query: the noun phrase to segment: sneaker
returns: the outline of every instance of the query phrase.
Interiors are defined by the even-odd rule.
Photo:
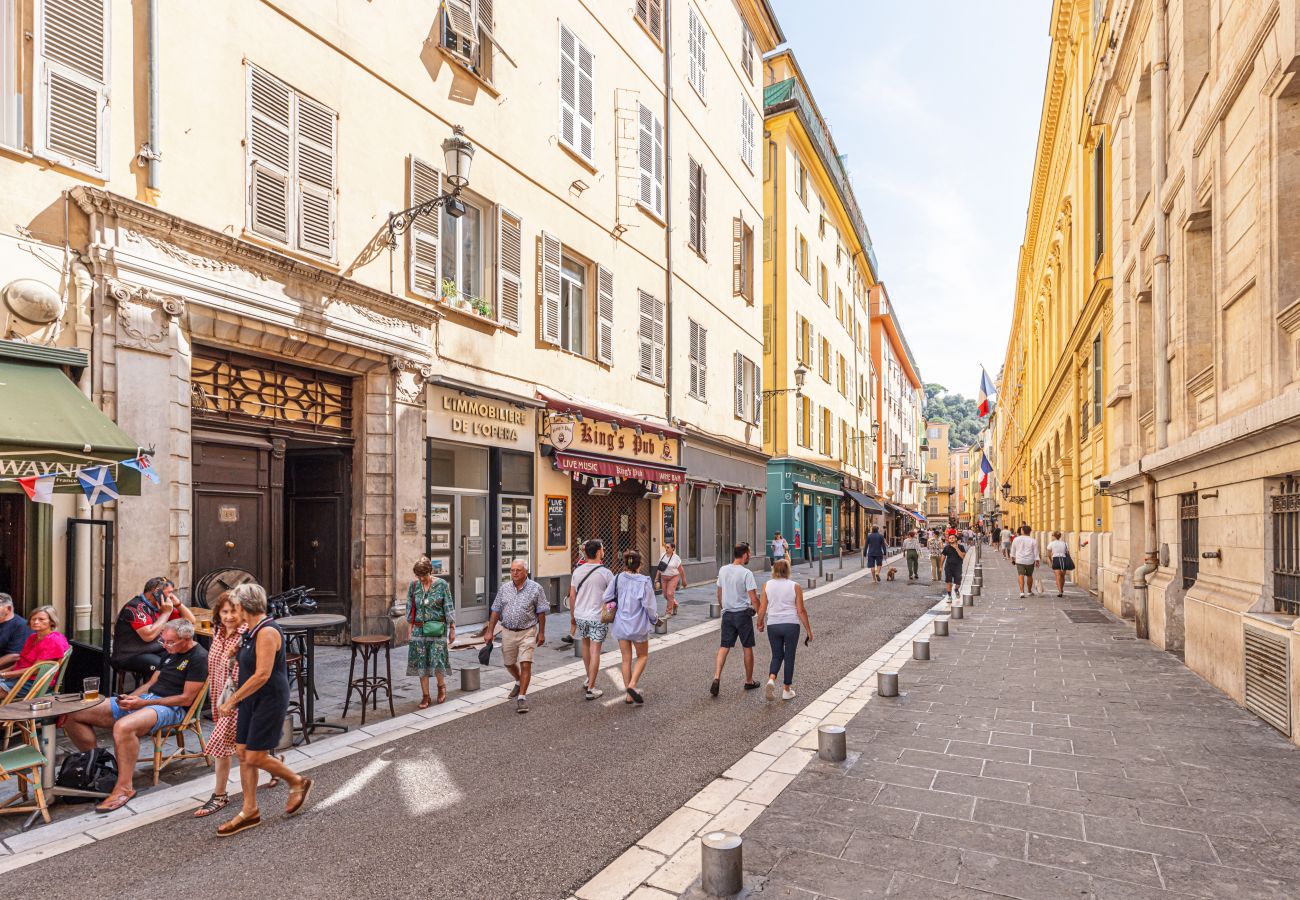
[[[596,688],[587,688],[584,694],[586,700],[595,700],[603,696],[603,690]]]
[[[515,682],[515,683],[508,695],[509,699],[515,699],[519,697],[520,691],[520,686],[519,682]]]
[[[566,634],[561,637],[561,641],[566,644],[573,644],[575,639],[571,636]]]
[[[1022,600],[1025,596],[1025,594],[1022,590],[1019,594],[1019,596]]]
[[[796,693],[792,687],[785,687],[782,692],[782,700],[788,701],[793,699],[796,697]]]
[[[775,680],[767,680],[765,687],[765,696],[768,701],[774,701],[776,698],[776,684]]]
[[[711,695],[716,698],[719,695],[720,683],[719,679],[714,679],[711,684],[709,691]]]
[[[528,713],[529,709],[527,698],[523,696],[521,696],[516,699],[516,712],[520,714]]]
[[[760,686],[759,682],[755,681],[747,682],[743,685],[745,690],[753,690],[759,688]]]

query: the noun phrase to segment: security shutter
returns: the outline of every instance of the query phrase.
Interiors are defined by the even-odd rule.
[[[734,415],[738,418],[745,419],[744,409],[746,392],[744,384],[744,368],[745,360],[742,354],[737,351],[733,353],[734,371]]]
[[[559,239],[543,231],[539,237],[540,247],[538,273],[538,283],[540,314],[540,337],[543,342],[559,346],[561,334],[560,326],[561,306],[560,294],[561,288],[561,266],[562,246]]]
[[[664,138],[662,125],[651,109],[643,104],[638,103],[639,138],[638,147],[640,178],[640,202],[660,216],[664,215]]]
[[[506,327],[516,331],[520,330],[520,301],[522,293],[522,225],[519,217],[503,207],[497,207],[498,239],[497,243],[498,263],[498,321]]]
[[[741,113],[741,157],[745,164],[752,172],[754,168],[754,159],[756,140],[756,111],[743,90],[740,95]]]
[[[293,92],[288,86],[253,65],[248,68],[249,86],[249,113],[248,138],[250,169],[250,200],[249,227],[253,232],[287,243],[290,231],[290,188],[293,157],[291,124],[292,118]]]
[[[640,375],[660,383],[664,378],[665,307],[663,302],[641,289],[639,293],[640,309],[639,340],[640,346]]]
[[[36,0],[35,85],[38,97],[35,112],[35,155],[81,170],[102,174],[106,173],[109,110],[108,69],[110,0]]]
[[[614,294],[613,275],[612,271],[602,266],[598,266],[597,277],[596,326],[596,354],[598,361],[607,364],[613,364],[613,328]]]
[[[440,209],[417,218],[408,232],[408,282],[410,292],[426,297],[435,298],[439,296],[440,276],[439,270],[440,258]],[[408,160],[408,206],[414,206],[430,201],[441,194],[441,176],[439,170],[413,156]]]
[[[328,257],[333,257],[335,225],[335,137],[337,117],[334,111],[302,95],[297,95],[297,113],[295,119],[295,144],[297,156],[298,249]]]

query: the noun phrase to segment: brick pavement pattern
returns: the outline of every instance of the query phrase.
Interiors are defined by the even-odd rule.
[[[1288,741],[1187,669],[1179,659],[1134,638],[1131,626],[1106,614],[1106,624],[1074,624],[1064,610],[1102,608],[1076,588],[1056,596],[1016,597],[1011,566],[986,551],[983,594],[946,638],[932,637],[932,661],[909,661],[900,672],[900,698],[873,698],[848,726],[849,758],[838,765],[814,759],[743,835],[747,883],[762,884],[761,896],[803,900],[818,898],[1025,898],[1300,898],[1300,755]]]

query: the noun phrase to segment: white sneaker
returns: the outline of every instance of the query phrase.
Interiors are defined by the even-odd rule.
[[[765,698],[769,701],[774,701],[776,698],[776,684],[775,680],[770,679],[766,682],[765,689]]]
[[[782,700],[788,701],[793,699],[796,697],[796,693],[792,687],[785,687],[782,692]]]
[[[1025,596],[1025,594],[1022,590],[1019,594],[1019,596],[1022,600]]]

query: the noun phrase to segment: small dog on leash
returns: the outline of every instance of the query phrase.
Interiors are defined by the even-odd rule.
[[[891,582],[895,580],[895,576],[897,572],[897,568],[892,567],[888,569],[886,575],[886,579]]]

